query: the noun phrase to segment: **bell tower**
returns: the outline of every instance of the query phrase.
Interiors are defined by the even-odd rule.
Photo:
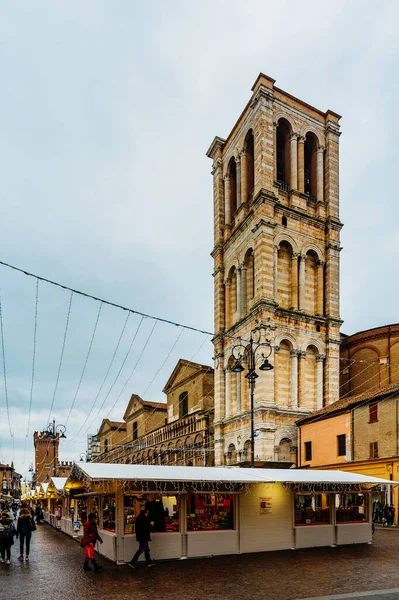
[[[252,96],[227,138],[215,137],[207,153],[213,162],[214,230],[214,310],[215,386],[215,464],[243,464],[249,461],[253,440],[255,465],[291,463],[296,461],[297,432],[295,420],[339,399],[339,351],[341,322],[339,311],[339,263],[341,223],[339,219],[339,115],[329,110],[324,113],[276,87],[275,80],[261,73],[252,88]],[[251,336],[255,345],[268,342],[271,348],[270,361],[274,368],[268,372],[257,371],[252,410],[247,375],[250,358],[246,352]],[[238,344],[244,349],[241,372],[232,371]],[[254,360],[262,359],[259,345],[259,355],[255,352]]]

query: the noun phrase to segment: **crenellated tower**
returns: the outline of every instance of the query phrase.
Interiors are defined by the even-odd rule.
[[[230,369],[234,362],[232,351],[238,339],[249,341],[251,333],[255,341],[270,343],[273,349],[270,359],[275,369],[260,375],[256,383],[254,407],[255,436],[255,459],[257,464],[295,462],[297,441],[295,421],[302,416],[339,399],[339,349],[340,339],[339,284],[340,223],[339,216],[339,115],[331,111],[322,112],[276,87],[273,79],[260,73],[252,89],[253,95],[226,140],[216,136],[207,154],[213,161],[214,227],[214,295],[215,399],[215,460],[218,465],[248,462],[250,453],[250,400],[246,373],[233,373]]]

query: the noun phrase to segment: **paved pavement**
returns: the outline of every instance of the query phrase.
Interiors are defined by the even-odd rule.
[[[399,598],[399,536],[383,530],[376,531],[374,545],[367,545],[252,554],[205,559],[163,562],[150,569],[143,565],[134,570],[126,566],[118,566],[100,557],[103,570],[97,573],[82,571],[83,552],[75,541],[47,525],[40,525],[33,534],[30,563],[22,563],[17,560],[18,544],[13,545],[11,565],[0,564],[0,600],[205,600],[284,600],[326,598],[337,600],[345,598],[375,600]],[[375,590],[366,596],[361,592],[369,592]]]

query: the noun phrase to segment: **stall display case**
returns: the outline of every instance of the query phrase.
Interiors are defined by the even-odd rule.
[[[168,532],[175,532],[179,531],[179,523],[178,500],[175,495],[167,494],[148,494],[138,495],[131,494],[124,496],[124,533],[127,535],[135,533],[135,525],[136,519],[142,509],[148,510],[149,514],[149,519],[154,523],[153,532],[157,533]]]
[[[115,495],[106,495],[101,497],[102,510],[101,515],[101,520],[100,525],[102,529],[111,532],[115,533],[116,527],[115,522],[115,514],[116,510],[115,503]]]
[[[187,531],[234,530],[234,496],[229,494],[213,494],[209,493],[203,494],[187,494]]]
[[[367,508],[367,502],[364,494],[360,493],[348,493],[344,494],[336,494],[335,498],[336,514],[336,524],[349,523],[356,523],[368,521]]]
[[[318,525],[329,525],[331,521],[330,498],[330,494],[318,493],[313,494],[311,493],[297,493],[294,498],[295,506],[295,526]]]

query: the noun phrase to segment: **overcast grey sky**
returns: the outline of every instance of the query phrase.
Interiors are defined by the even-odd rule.
[[[205,152],[215,135],[226,137],[249,97],[252,85],[260,70],[276,79],[276,85],[324,111],[329,108],[341,114],[341,190],[342,250],[341,313],[346,333],[397,321],[398,210],[394,176],[397,170],[398,23],[399,7],[397,1],[290,1],[250,0],[245,3],[232,0],[171,1],[41,1],[0,3],[0,208],[0,260],[141,311],[213,331],[212,229],[212,180]],[[17,469],[25,475],[33,456],[32,432],[43,428],[54,415],[58,424],[67,422],[68,443],[61,446],[62,459],[77,459],[86,446],[85,432],[97,430],[103,416],[120,419],[131,393],[144,394],[147,400],[162,399],[162,388],[180,356],[212,365],[212,347],[202,334],[182,333],[175,327],[158,324],[136,369],[135,365],[154,324],[145,320],[139,329],[132,350],[116,378],[140,320],[130,317],[117,355],[91,415],[76,440],[72,440],[84,422],[99,391],[126,317],[124,311],[103,307],[87,367],[69,419],[93,331],[99,306],[95,301],[74,297],[58,388],[54,395],[70,294],[40,284],[35,372],[29,425],[36,281],[0,267],[0,277],[11,432],[8,423],[3,376],[0,380],[0,461],[11,462],[14,455]]]

